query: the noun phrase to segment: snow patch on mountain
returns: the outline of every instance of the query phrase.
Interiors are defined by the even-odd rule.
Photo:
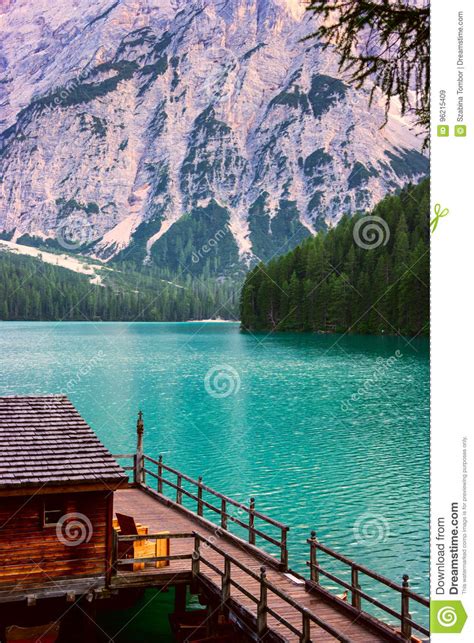
[[[0,252],[10,252],[15,254],[33,257],[49,264],[64,268],[71,271],[89,276],[92,284],[102,285],[102,277],[99,272],[105,268],[89,263],[82,258],[78,258],[64,253],[62,254],[51,253],[41,249],[12,242],[0,240]]]

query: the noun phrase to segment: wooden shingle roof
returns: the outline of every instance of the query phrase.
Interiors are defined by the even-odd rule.
[[[0,489],[13,488],[26,486],[63,485],[98,483],[114,485],[126,479],[126,474],[64,394],[34,397],[24,396],[0,397]]]

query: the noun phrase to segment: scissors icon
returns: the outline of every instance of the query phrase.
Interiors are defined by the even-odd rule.
[[[448,215],[449,214],[449,210],[447,208],[441,209],[441,205],[439,203],[435,204],[434,209],[435,217],[431,220],[430,225],[432,234],[436,229],[440,218],[442,218]]]

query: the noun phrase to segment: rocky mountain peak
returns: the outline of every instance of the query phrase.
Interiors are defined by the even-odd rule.
[[[0,228],[4,237],[28,242],[73,240],[74,249],[109,261],[112,257],[154,262],[178,270],[223,274],[237,270],[250,261],[286,251],[308,235],[333,224],[344,214],[371,207],[385,194],[425,175],[429,162],[420,152],[421,141],[395,111],[383,129],[384,113],[382,102],[368,111],[368,92],[352,88],[338,73],[336,56],[315,42],[301,39],[315,28],[299,0],[41,0],[11,0],[0,4],[1,33],[0,68],[3,78],[0,91]]]

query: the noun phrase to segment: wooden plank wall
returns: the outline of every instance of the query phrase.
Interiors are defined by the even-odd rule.
[[[92,531],[84,520],[86,536],[81,543],[73,546],[65,544],[58,538],[55,526],[43,527],[43,509],[45,495],[0,497],[0,589],[13,586],[17,589],[36,586],[62,578],[75,578],[104,575],[106,571],[107,552],[107,523],[110,519],[110,492],[100,491],[69,494],[59,494],[65,513],[79,513],[86,516],[92,526]]]

